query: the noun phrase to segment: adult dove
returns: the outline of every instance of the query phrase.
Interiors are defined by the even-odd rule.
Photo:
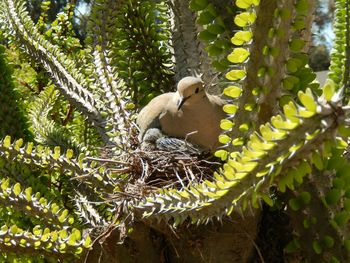
[[[222,109],[224,101],[217,96],[206,94],[202,80],[195,77],[185,77],[178,82],[177,92],[167,93],[158,96],[142,109],[138,117],[137,122],[140,128],[140,139],[142,140],[145,132],[150,128],[158,128],[166,135],[172,137],[182,138],[189,142],[199,146],[207,150],[214,151],[219,146],[218,137],[221,131],[219,126],[221,119],[225,119],[225,114]]]

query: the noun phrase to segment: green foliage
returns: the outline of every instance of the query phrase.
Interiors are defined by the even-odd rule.
[[[333,50],[330,78],[323,87],[314,82],[315,75],[308,66],[307,47],[314,1],[275,1],[237,0],[233,6],[224,1],[191,0],[188,6],[184,1],[129,1],[95,0],[93,4],[85,47],[77,39],[72,29],[72,7],[68,5],[52,24],[48,22],[49,2],[42,2],[42,13],[37,24],[33,23],[24,8],[25,0],[0,0],[0,21],[8,39],[25,50],[31,58],[39,63],[37,81],[44,70],[48,72],[53,83],[45,75],[42,87],[32,81],[34,87],[27,98],[18,100],[11,77],[12,73],[4,56],[4,47],[0,47],[1,87],[4,109],[15,109],[0,112],[2,138],[0,145],[0,250],[4,252],[3,258],[9,259],[13,252],[64,261],[85,256],[92,245],[92,240],[113,228],[120,230],[121,239],[132,229],[134,221],[157,220],[176,227],[183,223],[201,224],[220,219],[250,207],[259,209],[262,200],[272,207],[276,202],[269,190],[272,185],[285,197],[285,208],[291,219],[293,239],[285,248],[286,252],[300,253],[309,262],[320,260],[335,262],[349,262],[349,235],[346,227],[350,219],[349,161],[346,154],[349,131],[349,111],[347,95],[349,83],[349,9],[347,1],[337,0],[336,25],[336,43]],[[220,82],[228,102],[222,107],[228,116],[221,121],[222,134],[218,138],[223,145],[214,153],[223,163],[212,176],[177,188],[172,186],[147,188],[142,168],[148,166],[137,148],[137,140],[133,120],[135,116],[134,107],[142,105],[158,94],[172,89],[173,81],[189,72],[203,75],[206,82],[212,74],[224,74],[226,79]],[[29,139],[19,101],[24,101],[36,145],[19,138]]]
[[[12,78],[12,73],[13,71],[8,64],[5,53],[5,46],[0,45],[0,94],[1,92],[0,101],[1,108],[0,111],[0,133],[1,137],[2,137],[8,134],[15,137],[20,138],[30,138],[30,134],[27,128],[27,120],[22,110],[21,110],[18,91],[14,90],[14,84]]]
[[[114,34],[116,36],[113,40],[113,47],[114,55],[112,63],[117,67],[119,75],[125,82],[127,88],[126,92],[130,93],[133,103],[139,105],[143,106],[149,102],[152,98],[162,93],[173,90],[173,64],[169,50],[169,27],[167,13],[167,6],[163,0],[158,3],[154,1],[143,1],[141,6],[137,0],[130,1],[121,1],[120,6],[116,13],[116,18],[114,26],[116,30]],[[148,65],[146,69],[144,65]],[[126,61],[125,57],[129,58]]]
[[[205,49],[212,60],[212,64],[215,69],[221,72],[227,71],[229,66],[229,62],[227,58],[228,52],[232,47],[232,44],[230,40],[232,31],[239,29],[232,23],[232,17],[237,13],[238,9],[236,5],[228,5],[224,2],[214,1],[208,1],[192,0],[190,3],[190,8],[195,11],[197,11],[197,18],[196,22],[204,29],[198,34],[198,38],[202,40],[206,45]]]
[[[334,27],[336,38],[334,42],[333,49],[331,53],[331,62],[330,69],[329,78],[333,80],[336,85],[338,89],[345,85],[344,81],[347,81],[348,77],[348,69],[349,67],[347,63],[344,63],[349,52],[348,48],[349,40],[348,32],[349,22],[348,12],[347,1],[336,1],[336,7]]]
[[[44,145],[55,146],[60,145],[64,150],[70,149],[74,149],[75,153],[79,153],[78,147],[70,141],[70,138],[66,135],[70,133],[65,129],[56,125],[54,121],[49,119],[49,113],[52,109],[56,102],[58,95],[58,91],[54,90],[53,86],[50,86],[40,93],[39,97],[34,100],[31,104],[29,108],[29,114],[31,118],[32,128],[35,135],[35,140],[40,143]]]

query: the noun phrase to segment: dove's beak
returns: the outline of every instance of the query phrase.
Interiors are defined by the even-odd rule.
[[[189,97],[183,97],[185,98],[181,98],[181,100],[179,102],[178,107],[178,111],[179,111],[185,102]]]

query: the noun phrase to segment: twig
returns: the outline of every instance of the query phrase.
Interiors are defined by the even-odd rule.
[[[177,173],[175,166],[173,169],[175,174],[179,181],[183,188],[184,187],[186,186],[184,185],[183,182],[178,174],[178,171]]]
[[[123,165],[130,165],[129,163],[115,160],[110,159],[106,159],[93,157],[85,157],[84,159],[92,161],[102,162],[111,163]]]

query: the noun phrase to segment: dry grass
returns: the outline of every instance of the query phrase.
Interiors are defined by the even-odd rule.
[[[108,175],[108,184],[114,184],[116,187],[111,191],[106,191],[110,202],[112,200],[125,201],[137,198],[142,198],[162,188],[173,188],[180,189],[185,187],[189,184],[195,184],[207,179],[212,181],[214,172],[220,164],[217,158],[211,153],[205,153],[198,155],[190,154],[186,152],[178,151],[142,150],[136,145],[135,149],[129,152],[119,156],[113,156],[111,152],[105,151],[103,158],[90,158],[90,160],[99,163],[98,167],[103,167]]]

